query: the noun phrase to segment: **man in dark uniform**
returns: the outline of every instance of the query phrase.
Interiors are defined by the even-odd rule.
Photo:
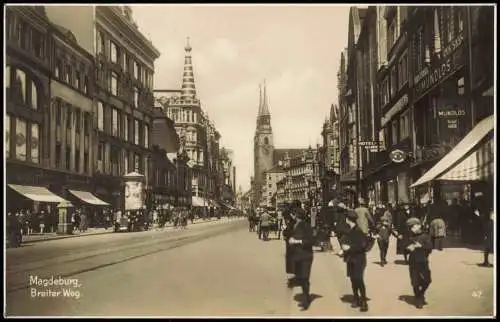
[[[295,226],[296,222],[291,213],[291,209],[287,209],[283,215],[285,226],[283,232],[283,236],[285,243],[285,263],[286,273],[292,275],[295,273],[294,266],[293,255],[293,251],[291,246],[289,243],[289,239],[291,238],[294,226]],[[292,288],[295,285],[296,281],[295,277],[291,277],[288,280],[288,287]]]
[[[409,254],[409,268],[411,284],[413,288],[415,299],[415,304],[417,308],[421,309],[425,303],[425,293],[431,282],[431,272],[429,266],[428,256],[432,251],[432,244],[429,236],[422,231],[422,226],[421,221],[417,218],[413,217],[407,220],[407,225],[410,231],[409,241],[404,251]]]
[[[313,229],[307,221],[307,216],[303,209],[299,207],[294,207],[292,214],[296,222],[288,242],[293,252],[294,270],[295,276],[303,291],[303,301],[301,305],[305,311],[308,309],[311,303],[310,290],[310,276],[313,259]]]
[[[346,222],[350,229],[341,239],[341,248],[342,246],[344,260],[347,265],[347,275],[350,279],[354,297],[353,308],[360,307],[360,311],[364,312],[368,311],[368,308],[366,296],[366,289],[364,281],[364,273],[367,262],[366,258],[367,236],[356,224],[358,218],[356,212],[349,211],[346,215]]]

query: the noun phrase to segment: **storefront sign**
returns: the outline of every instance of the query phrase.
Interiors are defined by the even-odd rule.
[[[408,95],[404,94],[382,118],[381,121],[381,125],[382,127],[386,125],[391,119],[391,118],[405,107],[407,106],[408,102]]]
[[[438,111],[438,116],[441,117],[445,118],[452,117],[461,117],[466,115],[466,113],[464,109],[453,109],[451,110],[442,110]]]
[[[391,151],[390,155],[389,155],[392,162],[396,163],[400,163],[404,162],[406,158],[406,153],[403,151],[398,149],[394,149],[396,150]]]
[[[454,40],[442,51],[443,55],[443,61],[438,67],[428,73],[426,67],[415,79],[415,93],[416,97],[420,97],[427,91],[431,89],[463,66],[464,58],[463,47],[464,39],[462,34]]]

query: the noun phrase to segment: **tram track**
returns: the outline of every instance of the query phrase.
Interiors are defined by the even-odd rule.
[[[29,288],[29,277],[34,275],[42,279],[54,276],[65,278],[72,277],[87,272],[92,271],[122,263],[147,256],[156,254],[190,244],[233,231],[240,225],[236,224],[231,224],[223,227],[210,227],[213,229],[205,229],[200,232],[187,236],[177,236],[177,238],[153,239],[143,243],[131,245],[128,247],[116,247],[111,250],[107,250],[99,253],[52,263],[44,263],[35,267],[25,268],[17,271],[11,270],[6,272],[7,287],[6,294]]]

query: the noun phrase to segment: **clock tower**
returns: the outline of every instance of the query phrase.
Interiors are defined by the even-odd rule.
[[[273,167],[274,163],[274,150],[273,137],[271,123],[271,118],[268,105],[266,87],[266,85],[264,81],[263,92],[261,87],[260,90],[259,110],[257,118],[256,130],[254,138],[254,177],[255,187],[254,191],[255,195],[256,206],[258,206],[262,200],[261,196],[262,190],[266,182],[265,173]]]

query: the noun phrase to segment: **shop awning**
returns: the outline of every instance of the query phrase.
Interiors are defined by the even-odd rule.
[[[485,180],[493,176],[494,172],[494,161],[493,140],[489,140],[488,142],[472,153],[462,161],[453,167],[438,178],[438,180],[453,181],[476,181]]]
[[[109,206],[109,204],[103,201],[92,194],[92,193],[84,191],[73,190],[69,190],[69,192],[79,199],[86,203],[93,205],[105,206]]]
[[[413,184],[411,186],[412,188],[436,179],[442,175],[452,167],[461,161],[461,159],[465,157],[476,147],[479,142],[485,138],[488,133],[494,129],[494,117],[492,115],[479,122],[445,157],[444,157],[435,165]]]
[[[485,96],[494,96],[494,87],[492,86],[481,95]]]
[[[20,194],[34,201],[41,202],[54,203],[69,202],[64,199],[58,196],[51,192],[45,187],[33,186],[27,186],[21,185],[9,184],[8,186]]]
[[[197,207],[201,207],[208,206],[208,202],[203,198],[201,197],[193,196],[192,199],[192,206]]]

